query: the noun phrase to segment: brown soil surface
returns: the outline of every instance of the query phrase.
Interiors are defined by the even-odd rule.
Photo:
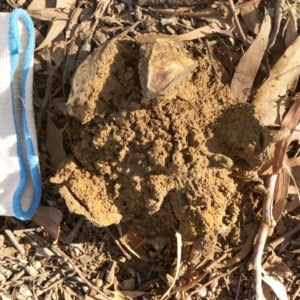
[[[187,48],[194,61],[198,63],[198,67],[180,84],[165,95],[156,97],[147,107],[141,104],[142,95],[138,71],[139,53],[139,44],[130,39],[123,39],[95,52],[78,70],[74,79],[72,95],[69,99],[68,108],[70,112],[77,120],[71,120],[72,135],[74,146],[74,155],[67,160],[52,181],[60,185],[60,192],[71,212],[84,215],[97,226],[105,226],[121,223],[126,242],[133,248],[145,239],[159,253],[167,248],[176,253],[175,231],[181,233],[184,244],[183,258],[198,262],[199,257],[213,258],[215,246],[220,235],[231,237],[229,242],[234,246],[245,240],[249,233],[240,231],[238,221],[245,225],[252,225],[252,202],[245,202],[250,200],[252,191],[247,186],[244,179],[255,182],[255,177],[250,171],[255,170],[261,161],[265,135],[254,116],[250,106],[235,107],[231,98],[229,87],[223,84],[213,70],[211,61],[192,45]],[[143,247],[136,250],[144,255]],[[93,76],[93,80],[86,80],[87,76]],[[247,126],[243,125],[246,118]],[[88,87],[85,82],[91,82]]]

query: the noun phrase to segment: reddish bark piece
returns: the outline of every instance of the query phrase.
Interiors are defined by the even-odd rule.
[[[273,170],[274,174],[276,174],[281,170],[283,163],[284,158],[286,154],[287,149],[289,142],[290,137],[287,137],[277,142],[275,148],[273,164]]]
[[[273,216],[273,217],[276,222],[279,220],[284,209],[287,201],[288,191],[288,189],[290,177],[286,169],[282,168],[280,171],[276,184],[274,194]]]
[[[44,230],[48,233],[56,240],[58,239],[60,224],[63,216],[62,212],[58,209],[54,207],[48,206],[39,206],[36,213],[35,214],[32,218],[31,220],[35,222],[38,225],[44,228]]]

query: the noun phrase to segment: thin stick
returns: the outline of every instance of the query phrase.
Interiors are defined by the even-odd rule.
[[[233,1],[234,0],[229,0],[229,4],[230,6],[231,12],[233,15],[235,22],[236,25],[239,32],[241,38],[244,43],[246,43],[246,41],[247,41],[244,33],[242,29],[236,13],[235,7]]]
[[[121,251],[124,256],[125,256],[127,260],[131,260],[131,258],[130,254],[128,254],[122,246],[118,239],[115,237],[108,227],[105,227],[105,229],[114,241]]]
[[[241,283],[242,273],[240,273],[238,284],[236,293],[235,300],[238,300],[239,299],[240,291]]]
[[[221,12],[217,10],[213,9],[209,9],[205,10],[205,9],[200,11],[192,12],[182,11],[171,9],[158,9],[150,7],[147,9],[141,9],[143,10],[147,10],[151,12],[165,13],[174,16],[204,16],[217,15],[221,15]]]
[[[20,253],[21,255],[25,255],[25,250],[19,243],[14,235],[11,230],[6,229],[5,232],[8,237],[15,247]]]
[[[276,3],[275,9],[275,13],[273,29],[271,33],[269,41],[268,50],[274,45],[274,44],[280,28],[280,24],[282,19],[285,2],[285,0],[277,0]]]
[[[40,296],[53,288],[64,281],[65,281],[69,278],[73,276],[77,272],[73,271],[72,272],[68,274],[51,284],[47,287],[46,288],[37,290],[36,295],[39,296]]]
[[[300,231],[300,224],[299,224],[292,229],[284,234],[280,237],[271,242],[267,245],[266,250],[269,251],[273,250],[279,245],[287,240],[293,235],[299,231]]]
[[[119,232],[120,236],[119,242],[125,247],[134,255],[138,258],[142,260],[148,261],[152,261],[151,260],[145,257],[144,257],[136,252],[129,246],[125,240],[125,239],[122,232],[122,228],[120,224],[117,224],[116,226]]]
[[[263,205],[263,212],[261,224],[259,230],[256,244],[254,248],[254,259],[253,261],[254,273],[255,289],[256,299],[259,300],[263,299],[262,284],[262,257],[269,229],[274,226],[273,221],[274,223],[272,212],[273,208],[274,192],[277,179],[278,175],[274,174],[270,176],[268,186],[268,191],[265,199]]]
[[[228,275],[234,271],[239,267],[237,266],[233,268],[227,272],[223,274],[221,274],[213,278],[209,281],[206,283],[202,285],[200,285],[200,287],[194,291],[188,296],[188,300],[192,299],[192,296],[199,292],[199,289],[204,288],[209,285],[213,283],[221,278],[226,277],[224,276]]]
[[[209,265],[205,268],[204,267],[204,271],[208,272],[209,271],[217,265],[228,256],[228,254],[226,251],[225,253],[215,260]]]
[[[217,78],[220,79],[221,76],[220,75],[217,71],[217,69],[216,69],[213,57],[212,51],[210,46],[206,38],[205,43],[207,47],[209,58],[210,58],[212,67],[215,73]]]
[[[119,240],[122,245],[128,249],[128,251],[129,251],[138,258],[145,261],[152,261],[152,260],[145,257],[139,254],[129,246],[123,237],[122,236]]]
[[[73,241],[79,230],[82,226],[83,222],[84,222],[85,218],[81,216],[77,221],[75,225],[72,229],[68,236],[63,238],[62,237],[62,242],[66,244],[71,244]]]

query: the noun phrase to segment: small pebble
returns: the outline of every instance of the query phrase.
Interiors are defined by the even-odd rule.
[[[126,258],[123,256],[119,256],[118,258],[118,262],[123,263],[127,262],[126,261]]]
[[[155,236],[157,237],[153,238],[148,242],[156,251],[161,252],[164,250],[167,244],[167,239],[165,237],[161,236]]]
[[[189,28],[193,27],[191,25],[191,21],[183,19],[181,19],[181,23],[187,27]]]
[[[210,285],[211,291],[214,292],[215,292],[218,286],[218,280],[213,281]],[[209,277],[209,280],[213,279],[216,275],[216,273],[211,273]]]
[[[0,283],[1,285],[5,283],[6,281],[6,277],[2,274],[0,272]]]
[[[18,296],[31,297],[33,296],[32,292],[29,289],[28,285],[26,284],[21,284],[19,287],[18,295],[17,297],[18,299],[22,299],[23,298],[18,298]]]
[[[168,26],[165,27],[167,32],[171,34],[176,34],[176,32],[172,27],[168,25]]]
[[[87,294],[89,291],[89,287],[87,286],[83,286],[82,289],[85,294]]]
[[[97,279],[95,283],[98,288],[101,288],[103,285],[103,280],[101,279]]]
[[[206,297],[207,295],[207,290],[204,288],[202,288],[198,290],[198,295],[202,298]]]
[[[84,255],[79,258],[79,259],[81,263],[81,264],[85,265],[93,260],[93,258],[89,255]]]
[[[38,272],[33,266],[26,266],[25,269],[27,273],[31,276],[35,276],[39,273]]]

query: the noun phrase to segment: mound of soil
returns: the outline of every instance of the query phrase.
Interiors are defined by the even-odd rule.
[[[111,43],[92,54],[79,68],[74,79],[72,92],[68,102],[69,113],[74,117],[70,123],[75,152],[62,166],[52,181],[60,185],[60,193],[65,200],[70,211],[87,217],[90,221],[99,226],[107,226],[121,222],[124,236],[130,246],[134,247],[144,239],[148,241],[163,237],[166,241],[159,251],[174,240],[175,232],[181,233],[185,245],[193,245],[191,259],[201,256],[212,258],[217,240],[218,233],[227,234],[234,228],[240,211],[243,197],[237,180],[232,175],[233,165],[238,166],[240,171],[254,169],[259,165],[260,157],[264,144],[259,138],[264,135],[250,107],[240,107],[238,111],[234,110],[229,88],[222,84],[212,69],[210,60],[190,45],[189,52],[194,54],[190,57],[199,65],[183,81],[165,94],[154,97],[147,106],[140,103],[143,97],[140,82],[139,66],[141,44],[134,40],[125,38]],[[243,117],[249,118],[245,127]]]

